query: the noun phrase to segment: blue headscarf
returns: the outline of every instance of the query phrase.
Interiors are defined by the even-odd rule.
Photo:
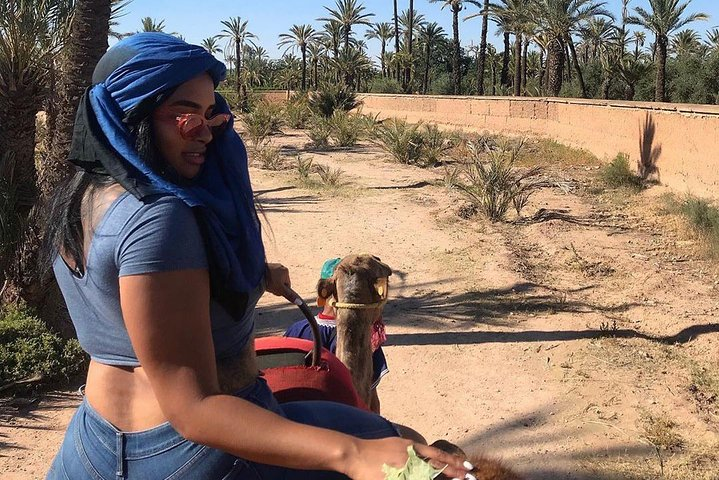
[[[135,146],[135,136],[128,127],[127,119],[149,103],[153,109],[159,100],[181,84],[203,73],[208,73],[216,85],[225,78],[226,67],[202,47],[191,45],[173,36],[160,33],[139,33],[120,41],[107,52],[96,68],[93,81],[103,80],[89,88],[80,106],[74,134],[72,162],[90,171],[97,170],[97,162],[102,163],[104,171],[114,177],[139,199],[158,193],[170,194],[179,198],[195,211],[205,239],[214,287],[221,285],[225,298],[240,292],[248,293],[258,286],[265,272],[265,255],[249,177],[247,153],[244,144],[232,127],[232,118],[227,128],[208,144],[205,162],[200,172],[189,184],[183,185],[171,182],[154,171],[141,159]],[[112,161],[86,146],[88,138],[104,137],[114,153]],[[227,102],[216,92],[216,113],[231,113]],[[87,128],[79,121],[82,115],[87,117]]]

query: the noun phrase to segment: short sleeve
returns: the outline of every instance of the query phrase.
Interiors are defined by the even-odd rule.
[[[117,244],[116,259],[119,276],[189,269],[207,268],[208,264],[204,244],[197,221],[191,209],[179,199],[167,196],[158,198],[140,209],[121,231]]]

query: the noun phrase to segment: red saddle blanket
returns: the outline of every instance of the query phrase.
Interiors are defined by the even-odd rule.
[[[337,402],[363,409],[370,410],[357,393],[353,385],[349,370],[336,356],[326,349],[322,349],[320,367],[307,366],[306,358],[312,354],[313,342],[308,340],[285,337],[265,337],[255,339],[255,348],[261,370],[270,388],[280,403],[307,400],[321,400]]]

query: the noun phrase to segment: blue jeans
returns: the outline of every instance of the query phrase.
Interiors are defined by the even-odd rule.
[[[189,479],[206,480],[334,480],[347,478],[338,473],[302,471],[259,464],[241,459],[227,453],[185,440],[167,423],[145,431],[126,433],[118,430],[103,418],[84,400],[71,420],[62,445],[47,476],[47,480],[79,480],[83,479],[104,480],[172,480]],[[397,436],[397,432],[390,422],[379,416],[337,403],[316,401],[287,403],[280,406],[261,377],[254,383],[236,395],[296,422],[331,429],[362,438],[371,439]]]

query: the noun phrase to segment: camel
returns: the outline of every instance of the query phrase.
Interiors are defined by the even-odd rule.
[[[367,406],[371,404],[372,365],[372,352],[371,340],[373,323],[381,314],[388,292],[388,278],[392,272],[391,268],[372,255],[363,254],[346,256],[338,264],[332,277],[318,281],[318,303],[323,304],[325,301],[336,309],[336,333],[337,342],[336,355],[349,369],[355,389]]]
[[[336,355],[349,369],[353,384],[360,397],[368,405],[370,404],[372,369],[371,326],[381,314],[388,295],[388,279],[392,273],[392,269],[377,257],[366,254],[345,256],[337,266],[332,278],[320,280],[317,287],[319,303],[321,307],[325,301],[336,308],[337,347]],[[479,454],[467,456],[460,448],[444,440],[439,440],[431,445],[447,452],[468,458],[475,468],[471,473],[478,480],[521,480],[521,477],[498,461]]]

